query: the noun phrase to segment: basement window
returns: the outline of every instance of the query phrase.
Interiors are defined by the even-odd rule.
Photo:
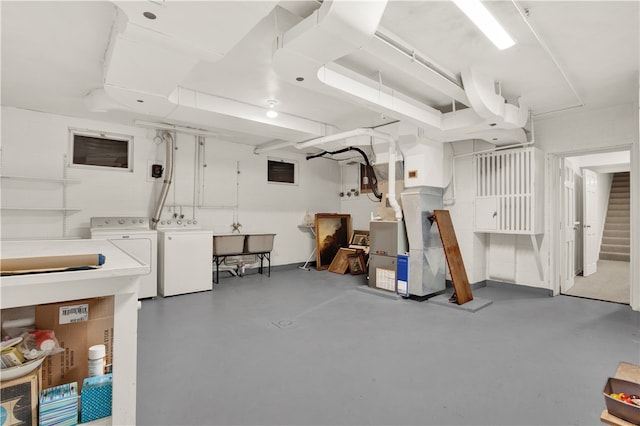
[[[102,132],[98,132],[70,129],[70,156],[72,159],[72,166],[109,168],[129,171],[133,171],[132,157],[133,149],[133,137],[124,135],[110,134]]]
[[[272,158],[269,158],[267,164],[267,177],[269,183],[292,184],[297,184],[297,180],[298,166],[296,161]]]

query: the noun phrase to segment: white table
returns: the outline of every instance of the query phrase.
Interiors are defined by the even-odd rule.
[[[106,256],[106,263],[99,269],[10,276],[0,278],[0,308],[3,309],[95,297],[114,296],[113,399],[111,425],[132,425],[136,423],[137,314],[137,297],[140,276],[149,273],[150,267],[133,258],[106,240],[46,240],[42,241],[0,241],[0,259],[98,253]],[[108,424],[101,420],[99,424]]]

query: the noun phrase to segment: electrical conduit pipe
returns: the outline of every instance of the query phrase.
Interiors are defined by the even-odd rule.
[[[388,197],[389,203],[394,211],[396,220],[400,221],[403,217],[402,211],[396,199],[395,186],[395,166],[397,147],[397,142],[391,135],[367,128],[358,128],[353,130],[302,142],[294,145],[298,149],[317,146],[326,143],[339,140],[357,136],[364,135],[385,140],[389,145],[388,180]]]

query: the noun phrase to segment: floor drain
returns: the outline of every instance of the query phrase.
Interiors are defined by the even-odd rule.
[[[280,328],[285,328],[290,327],[294,324],[293,321],[289,320],[281,320],[273,322],[274,325]]]

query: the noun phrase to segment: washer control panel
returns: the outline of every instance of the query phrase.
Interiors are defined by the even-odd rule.
[[[201,227],[200,223],[194,219],[188,219],[184,218],[182,219],[165,219],[158,222],[157,228],[158,230],[165,229],[200,229]]]
[[[92,217],[90,220],[90,227],[97,229],[150,229],[150,220],[146,217]]]

